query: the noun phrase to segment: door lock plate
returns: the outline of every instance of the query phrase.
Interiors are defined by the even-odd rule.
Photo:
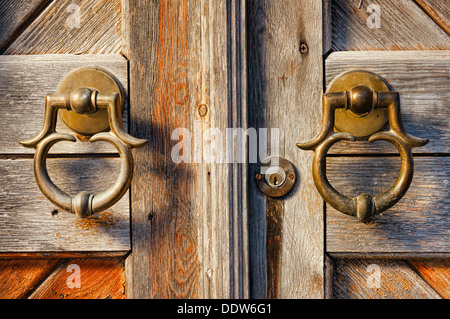
[[[255,176],[256,183],[260,191],[264,194],[270,197],[280,197],[286,195],[294,186],[296,178],[295,168],[289,161],[281,157],[276,156],[272,156],[264,159],[257,168]]]

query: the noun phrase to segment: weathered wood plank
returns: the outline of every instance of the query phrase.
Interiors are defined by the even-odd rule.
[[[116,204],[111,208],[88,219],[81,219],[76,216],[66,212],[60,211],[43,196],[35,182],[33,171],[33,159],[18,159],[16,160],[0,160],[0,183],[2,187],[0,191],[0,252],[7,253],[47,252],[45,253],[61,252],[128,251],[130,247],[129,208],[129,198],[127,194]],[[119,171],[119,159],[97,158],[99,159],[48,159],[47,164],[50,177],[58,187],[70,194],[75,194],[80,191],[84,190],[96,193],[107,189],[114,183]]]
[[[57,268],[30,294],[29,299],[123,299],[126,297],[125,292],[125,277],[124,260],[121,258],[89,258],[85,259],[65,259],[60,262]],[[79,282],[77,282],[76,275],[79,275]]]
[[[17,259],[13,260],[9,259],[0,259],[0,299],[18,299],[25,298],[46,275],[56,266],[60,259],[47,258],[49,259]]]
[[[132,185],[132,219],[133,251],[131,263],[131,272],[132,298],[195,298],[199,296],[198,277],[198,266],[197,223],[195,213],[192,209],[192,171],[188,165],[176,165],[171,158],[171,132],[178,127],[189,128],[188,112],[190,108],[187,75],[188,46],[187,37],[188,2],[180,0],[172,2],[161,1],[149,2],[129,1],[127,5],[128,34],[130,65],[130,84],[133,88],[130,99],[133,135],[150,140],[147,147],[136,152],[135,165],[136,175]]]
[[[9,46],[4,52],[4,54],[98,54],[119,54],[122,47],[121,24],[121,0],[72,0],[70,1],[53,1]]]
[[[279,288],[276,295],[280,298],[323,298],[324,291],[323,202],[317,192],[310,176],[312,154],[298,150],[295,146],[297,142],[312,138],[320,120],[320,105],[323,83],[322,55],[323,51],[322,1],[276,1],[263,0],[248,2],[248,17],[249,127],[279,129],[279,154],[292,162],[296,165],[299,183],[285,198],[276,200],[283,211],[283,225],[276,227],[281,227],[281,262],[279,272],[267,278],[267,267],[272,267],[273,263],[266,262],[265,234],[267,205],[266,201],[253,182],[249,190],[251,212],[250,219],[250,242],[252,285],[252,298],[263,298],[267,297],[268,281],[279,277]],[[253,181],[256,164],[249,166],[250,177]],[[276,217],[281,214],[271,211]]]
[[[446,299],[450,299],[450,259],[442,259],[438,260],[434,259],[435,260],[410,260],[408,261],[412,268],[416,270],[421,278],[427,282],[442,298]]]
[[[247,166],[239,160],[239,152],[244,149],[243,156],[247,157],[247,144],[237,137],[231,146],[226,137],[228,129],[247,130],[247,114],[246,95],[247,85],[246,62],[246,20],[245,1],[239,0],[213,3],[209,1],[201,0],[189,2],[189,12],[193,13],[188,22],[188,40],[189,46],[188,73],[189,91],[192,95],[189,101],[190,109],[191,129],[201,131],[200,142],[195,135],[192,140],[193,157],[202,159],[193,165],[193,207],[198,219],[198,242],[200,298],[249,298],[249,293],[247,216]],[[207,113],[201,117],[198,108],[201,104],[207,106]],[[211,130],[220,131],[220,135],[212,136],[208,134]]]
[[[379,50],[421,50],[450,49],[450,39],[444,30],[439,27],[436,23],[411,0],[392,1],[388,0],[365,0],[359,9],[360,0],[332,0],[332,30],[333,35],[332,44],[334,51]],[[379,10],[374,11],[373,5],[379,6]],[[374,15],[379,15],[378,22]],[[368,6],[372,7],[368,13]]]
[[[368,255],[375,254],[388,256],[398,254],[418,255],[422,253],[450,253],[450,242],[448,182],[450,178],[450,159],[446,157],[429,158],[425,157],[415,157],[415,175],[411,186],[406,195],[395,206],[383,213],[376,216],[375,223],[369,224],[362,223],[327,206],[327,252],[341,256],[348,254],[357,253]],[[327,158],[327,174],[331,184],[340,192],[348,196],[355,196],[363,192],[373,195],[377,195],[386,190],[396,181],[400,168],[400,158],[373,157]]]
[[[37,15],[51,0],[18,0],[14,1],[6,0],[2,0],[0,3],[0,52],[4,51],[9,43],[29,24],[31,19]]]
[[[430,17],[434,21],[450,36],[450,6],[447,1],[435,0],[413,0],[416,4],[420,6]]]
[[[335,270],[333,295],[335,299],[442,299],[439,295],[402,260],[362,259],[337,259],[335,262]]]
[[[330,54],[326,61],[326,77],[328,85],[337,75],[352,69],[361,69],[374,72],[387,80],[394,90],[400,92],[401,106],[404,126],[407,132],[418,137],[428,138],[430,142],[424,147],[412,149],[415,154],[434,153],[450,154],[450,133],[448,129],[450,122],[450,70],[450,51],[403,51],[401,52],[338,52]],[[329,152],[338,154],[351,153],[356,154],[369,153],[397,153],[396,147],[387,142],[375,142],[371,144],[365,141],[355,142],[337,143]]]
[[[245,21],[244,1],[215,2],[200,0],[181,0],[172,2],[142,2],[126,1],[124,5],[126,19],[130,23],[125,27],[130,69],[132,130],[134,135],[150,138],[149,146],[136,153],[136,177],[132,186],[133,232],[133,253],[127,263],[132,298],[197,298],[243,298],[248,296],[246,190],[246,168],[225,164],[203,162],[206,151],[211,153],[211,143],[201,138],[190,150],[187,146],[182,150],[194,156],[198,150],[200,162],[175,163],[171,155],[172,147],[180,141],[172,141],[171,136],[175,129],[184,128],[193,132],[197,124],[201,134],[211,127],[220,129],[238,127],[245,128],[245,45],[243,36]],[[200,104],[206,105],[207,113],[200,119],[198,108]]]
[[[0,136],[0,154],[34,154],[34,150],[22,147],[17,141],[24,140],[37,136],[43,126],[45,95],[49,93],[56,93],[60,83],[67,74],[76,69],[89,66],[101,67],[112,73],[120,82],[126,93],[128,88],[127,61],[119,55],[40,55],[36,56],[0,56],[0,72],[2,76],[0,80],[0,111],[2,115],[0,119],[0,125],[5,133]],[[85,153],[117,153],[114,147],[108,143],[101,142],[97,143],[81,142],[86,139],[80,138],[78,143],[63,142],[58,143],[50,150],[50,154]],[[62,121],[58,120],[57,131],[74,134]],[[123,113],[124,128],[127,128],[128,104]]]

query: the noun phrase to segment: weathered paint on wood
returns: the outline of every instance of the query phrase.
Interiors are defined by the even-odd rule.
[[[309,175],[313,154],[301,151],[294,145],[298,142],[312,138],[320,122],[320,105],[323,83],[323,65],[322,61],[323,47],[322,16],[323,10],[322,1],[249,1],[248,10],[249,111],[249,127],[279,129],[279,154],[296,165],[298,183],[290,193],[282,199],[283,219],[281,234],[281,262],[277,274],[268,268],[273,266],[272,262],[267,261],[265,235],[267,223],[274,222],[268,217],[266,221],[267,203],[263,196],[258,190],[254,182],[256,164],[250,165],[249,169],[250,187],[250,239],[252,298],[264,298],[268,295],[267,290],[275,281],[279,298],[322,298],[324,293],[323,202],[317,192]],[[275,216],[281,214],[270,212]]]
[[[332,46],[334,51],[379,50],[435,50],[450,49],[450,39],[444,30],[439,26],[418,6],[412,0],[401,0],[397,1],[385,0],[365,0],[360,8],[361,0],[332,0]],[[373,5],[379,5],[379,12],[373,10]],[[374,14],[380,18],[377,22]]]
[[[333,296],[336,299],[440,299],[441,297],[413,270],[408,265],[404,260],[360,259],[339,259],[335,261],[336,268],[335,270]]]
[[[126,297],[124,260],[121,258],[112,258],[92,259],[88,258],[86,259],[65,259],[60,262],[54,271],[39,284],[28,297],[30,299],[123,299]],[[79,281],[78,283],[76,277],[79,274]]]
[[[360,69],[374,72],[384,78],[394,90],[400,93],[401,109],[404,125],[407,132],[415,136],[426,138],[430,140],[426,146],[413,149],[413,154],[450,154],[450,133],[448,129],[450,122],[450,71],[449,67],[450,61],[450,51],[397,51],[395,52],[337,52],[330,54],[326,60],[326,79],[328,84],[341,73],[354,69]],[[383,141],[371,143],[363,142],[346,142],[338,143],[330,149],[330,154],[398,154],[397,149],[389,143]]]
[[[450,159],[446,157],[415,157],[415,172],[412,184],[406,195],[392,208],[375,217],[375,222],[368,224],[360,223],[354,218],[343,214],[327,206],[327,235],[326,240],[327,252],[335,256],[351,255],[356,253],[367,256],[373,254],[388,256],[399,254],[412,256],[421,254],[431,254],[435,256],[444,255],[450,253],[450,242],[448,181],[450,180]],[[400,157],[340,157],[327,159],[327,174],[331,184],[340,192],[348,196],[355,196],[363,192],[373,195],[377,195],[386,190],[396,181],[400,168]]]
[[[178,141],[171,141],[172,130],[179,128],[193,129],[197,123],[202,131],[208,128],[245,127],[245,78],[244,39],[244,1],[217,2],[180,0],[172,2],[159,1],[151,2],[124,1],[124,13],[129,24],[124,28],[127,52],[130,59],[131,111],[132,135],[150,139],[149,146],[136,152],[136,177],[132,186],[133,233],[133,252],[127,264],[132,298],[203,298],[240,298],[248,296],[248,287],[245,183],[246,175],[245,168],[225,164],[215,165],[175,163],[171,157],[171,149]],[[207,115],[201,120],[197,108],[202,102],[208,106]],[[212,146],[204,141],[198,145],[201,156]]]
[[[0,154],[34,154],[34,149],[24,148],[17,141],[32,138],[39,133],[43,125],[45,96],[49,93],[56,93],[61,82],[67,74],[76,69],[86,67],[101,67],[112,73],[119,80],[126,93],[128,89],[128,83],[127,62],[121,55],[38,55],[34,56],[0,56],[0,72],[2,76],[0,80],[0,105],[0,126],[4,132],[0,137]],[[50,154],[89,153],[117,153],[116,149],[108,143],[103,142],[95,143],[90,143],[80,135],[77,143],[64,142],[58,143],[51,148]],[[74,134],[59,118],[56,131]],[[124,126],[127,130],[128,106],[127,104],[123,114]]]
[[[42,195],[34,179],[32,159],[17,159],[13,160],[0,160],[0,212],[0,253],[62,252],[125,251],[130,250],[129,207],[129,198],[127,194],[111,208],[88,219],[80,219],[75,215],[59,210]],[[99,158],[95,159],[48,159],[47,165],[50,176],[58,187],[70,194],[75,194],[83,190],[90,191],[96,193],[111,187],[117,177],[120,163],[118,159]]]
[[[38,17],[9,45],[4,54],[87,54],[117,54],[121,52],[122,46],[122,39],[121,0],[72,0],[70,1],[52,1]]]

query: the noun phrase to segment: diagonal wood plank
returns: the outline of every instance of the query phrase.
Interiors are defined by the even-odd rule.
[[[60,259],[49,259],[45,258],[35,259],[28,258],[26,259],[0,259],[0,299],[18,299],[26,297],[45,276],[56,266]]]
[[[0,52],[3,52],[10,43],[31,23],[34,17],[38,15],[43,8],[51,1],[49,0],[0,0]]]
[[[333,296],[336,299],[440,299],[441,297],[413,270],[408,265],[404,260],[358,259],[336,259],[335,266]]]
[[[387,0],[363,0],[363,5],[359,9],[360,0],[332,0],[332,47],[335,51],[370,50],[417,50],[450,49],[450,37],[420,8],[412,0],[401,0],[397,1]],[[372,13],[380,17],[379,24],[372,24]],[[379,12],[375,12],[367,8],[372,5],[379,5]]]
[[[445,299],[450,299],[450,259],[440,259],[438,260],[409,260],[408,262],[429,285]]]
[[[105,54],[120,53],[122,46],[121,0],[74,0],[70,1],[53,1],[9,46],[4,52],[4,54],[86,54]]]
[[[450,5],[448,1],[436,0],[413,0],[416,4],[420,6],[430,17],[432,19],[450,36]]]
[[[32,292],[28,298],[33,299],[125,299],[125,279],[124,258],[87,258],[85,259],[64,259],[53,272],[48,275],[36,289]],[[79,273],[79,286],[76,278]]]

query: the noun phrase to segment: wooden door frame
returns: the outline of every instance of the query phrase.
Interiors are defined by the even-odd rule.
[[[320,113],[320,103],[323,85],[323,11],[330,6],[314,0],[300,4],[294,0],[270,2],[266,0],[252,2],[243,0],[211,1],[206,0],[144,1],[123,0],[124,53],[129,58],[130,112],[130,131],[133,136],[149,139],[148,147],[135,151],[135,173],[131,188],[131,218],[132,252],[126,263],[128,298],[324,298],[324,237],[323,202],[318,196],[308,174],[312,155],[295,149],[295,142],[312,138]],[[202,133],[209,128],[219,129],[257,127],[277,127],[299,133],[282,136],[284,144],[281,155],[294,162],[298,169],[300,184],[296,190],[297,195],[275,201],[263,198],[254,185],[252,170],[254,165],[226,163],[175,164],[170,157],[172,130],[181,127],[191,130],[200,123]],[[283,217],[282,249],[266,252],[266,216],[270,212]],[[266,254],[277,254],[276,264],[266,264]],[[279,117],[266,117],[262,122],[256,114],[276,114],[283,110]],[[305,109],[312,109],[300,120],[295,116]],[[211,146],[204,141],[198,148],[205,152]],[[198,115],[200,105],[206,105],[207,114]],[[296,19],[279,19],[294,13]],[[300,51],[301,44],[306,45],[306,52]],[[274,274],[266,271],[276,265]],[[285,41],[286,45],[280,48],[279,41]],[[272,37],[281,37],[277,42]]]

